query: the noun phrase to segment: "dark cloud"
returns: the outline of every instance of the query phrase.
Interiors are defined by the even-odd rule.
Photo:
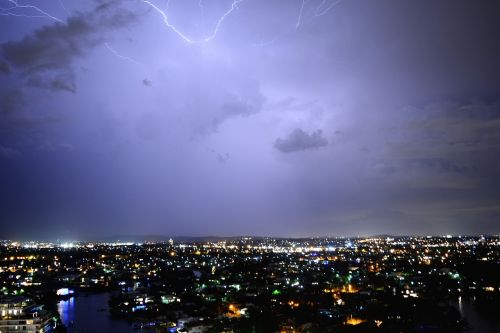
[[[97,43],[97,37],[93,35],[96,29],[85,15],[70,17],[65,24],[58,23],[40,28],[21,40],[8,42],[2,45],[1,49],[5,59],[16,69],[20,71],[29,85],[40,88],[57,91],[62,90],[73,92],[75,91],[74,75],[71,66],[75,58],[83,55],[87,49]]]
[[[70,65],[74,57],[81,55],[86,47],[94,43],[89,37],[96,29],[89,20],[87,16],[80,15],[76,17],[70,17],[65,24],[59,23],[55,23],[49,26],[45,26],[33,32],[33,34],[26,37],[19,41],[13,42],[8,42],[2,45],[2,51],[6,60],[16,68],[30,72],[36,72],[40,70],[45,70],[65,68]]]
[[[7,63],[3,61],[0,58],[0,73],[6,74],[6,75],[10,74],[10,68]]]
[[[228,161],[229,157],[230,157],[228,153],[224,154],[224,155],[220,153],[217,153],[217,159],[219,163],[226,163]]]
[[[275,140],[274,147],[284,153],[294,152],[323,147],[328,145],[327,139],[323,137],[323,134],[321,130],[317,130],[309,134],[305,132],[300,128],[296,128],[284,139],[279,138]]]
[[[65,91],[73,93],[76,93],[76,89],[75,76],[73,71],[62,70],[58,72],[47,72],[49,73],[40,72],[32,75],[28,78],[26,83],[30,86],[49,90],[58,91]]]
[[[224,103],[220,107],[218,114],[214,116],[213,121],[214,127],[216,127],[223,122],[228,119],[233,117],[242,116],[249,116],[256,113],[260,111],[264,100],[264,98],[262,95],[258,95],[256,99],[250,100],[241,100],[240,96],[233,95],[229,95]]]
[[[10,159],[17,158],[21,156],[21,152],[18,151],[18,150],[8,147],[0,145],[0,160],[1,158],[6,159]]]
[[[1,45],[0,49],[4,59],[14,68],[20,71],[22,76],[26,78],[28,85],[49,90],[75,92],[76,88],[75,77],[72,66],[75,59],[83,57],[94,47],[102,42],[104,34],[110,29],[116,29],[135,22],[137,15],[117,6],[121,3],[117,0],[99,5],[95,10],[69,17],[64,24],[58,22],[37,29],[31,34],[18,41],[10,41]]]

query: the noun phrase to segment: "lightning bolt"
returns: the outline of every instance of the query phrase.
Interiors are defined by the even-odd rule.
[[[212,34],[208,37],[203,40],[206,42],[207,42],[215,38],[218,32],[221,25],[227,16],[231,14],[234,10],[238,8],[238,4],[244,0],[234,0],[232,4],[230,9],[224,13],[220,19],[218,20],[214,30]]]
[[[70,12],[65,5],[63,1],[64,0],[58,0],[59,3],[63,9],[67,14],[71,16],[71,13]]]
[[[195,40],[189,37],[183,33],[174,25],[170,22],[167,13],[152,2],[148,0],[141,0],[155,10],[161,16],[166,27],[173,31],[176,34],[185,41],[190,44],[204,42],[208,42],[214,39],[217,35],[222,24],[227,17],[236,9],[238,9],[238,4],[245,0],[233,0],[231,6],[217,21],[215,27],[213,31],[210,35],[206,37],[201,40]],[[203,10],[204,6],[202,0],[198,1],[198,6]]]
[[[131,62],[137,65],[141,65],[143,64],[131,58],[120,54],[106,42],[105,41],[104,45],[111,53],[117,57],[126,61]]]
[[[155,4],[148,0],[144,0],[142,1],[151,7],[159,13],[163,19],[164,24],[174,32],[185,41],[188,43],[193,43],[195,42],[181,32],[173,25],[170,23],[167,14],[157,6]]]
[[[317,17],[322,16],[326,14],[334,7],[339,4],[342,0],[322,0],[321,2],[316,8],[314,12],[314,16]],[[301,26],[304,14],[304,10],[307,2],[309,0],[302,0],[301,6],[299,12],[297,20],[295,27],[297,29]]]
[[[152,0],[140,0],[145,4],[159,14],[163,21],[164,25],[184,41],[189,44],[209,42],[216,38],[224,22],[235,10],[239,9],[239,4],[245,0],[232,0],[231,6],[218,18],[211,33],[204,38],[199,39],[195,39],[189,36],[182,31],[170,21],[168,13],[169,4],[171,0],[166,0],[165,10],[161,8]],[[36,6],[29,4],[19,4],[19,0],[2,0],[10,5],[8,8],[0,8],[0,16],[10,16],[36,18],[49,18],[60,23],[64,23],[64,21],[52,15],[46,11]],[[293,28],[292,26],[289,31],[280,34],[270,41],[256,44],[253,46],[263,46],[271,44],[285,35],[292,33],[303,25],[306,19],[312,19],[306,14],[307,6],[309,0],[300,0],[300,6],[297,18]],[[322,0],[313,11],[312,18],[322,16],[326,14],[344,0]],[[107,43],[104,43],[105,47],[114,55],[124,60],[137,64],[141,63],[129,57],[120,54]],[[205,14],[205,7],[204,0],[196,0],[204,20]],[[64,11],[69,15],[72,15],[62,0],[57,0]],[[20,10],[26,10],[35,11],[35,14],[24,13]]]
[[[329,6],[328,6],[322,10],[322,9],[327,2],[327,0],[323,0],[321,4],[316,8],[314,15],[317,17],[322,16],[329,12],[332,8],[339,4],[342,0],[334,0],[330,2]]]
[[[301,4],[296,22],[293,28],[288,29],[281,33],[277,35],[271,40],[265,41],[258,43],[254,43],[251,45],[258,47],[262,47],[274,44],[278,40],[285,36],[290,34],[297,30],[303,23],[306,19],[304,15],[306,9],[306,5],[309,0],[301,0]],[[306,18],[309,20],[313,19],[316,17],[322,16],[326,14],[333,8],[344,0],[322,0],[320,4],[316,8],[314,11],[314,16]]]
[[[60,23],[64,23],[64,21],[52,15],[38,7],[33,5],[20,5],[17,0],[5,0],[13,6],[6,8],[2,8],[0,14],[2,16],[28,17],[29,18],[49,18],[54,20]],[[39,13],[38,15],[33,15],[16,13],[11,11],[18,9],[28,9],[33,10]]]
[[[295,28],[298,29],[300,27],[302,19],[303,13],[304,8],[306,3],[306,0],[302,0],[301,6],[299,12],[296,24],[295,23]]]

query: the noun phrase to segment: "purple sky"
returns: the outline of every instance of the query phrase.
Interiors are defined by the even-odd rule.
[[[243,0],[160,0],[0,1],[0,238],[86,238],[128,234],[207,235],[335,236],[383,234],[463,234],[500,232],[500,3],[496,1],[429,1]]]

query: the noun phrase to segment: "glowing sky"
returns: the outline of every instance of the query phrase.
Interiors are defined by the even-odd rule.
[[[500,233],[500,19],[499,1],[451,1],[213,0],[102,0],[72,1],[66,0],[0,1],[0,237],[62,237],[78,239],[128,234],[199,235],[260,235],[285,236],[399,234]]]

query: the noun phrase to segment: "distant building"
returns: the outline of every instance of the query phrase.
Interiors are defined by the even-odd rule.
[[[21,296],[10,296],[0,298],[0,332],[40,333],[51,332],[55,329],[55,323],[49,312],[42,309],[42,306],[38,306],[29,298]]]

